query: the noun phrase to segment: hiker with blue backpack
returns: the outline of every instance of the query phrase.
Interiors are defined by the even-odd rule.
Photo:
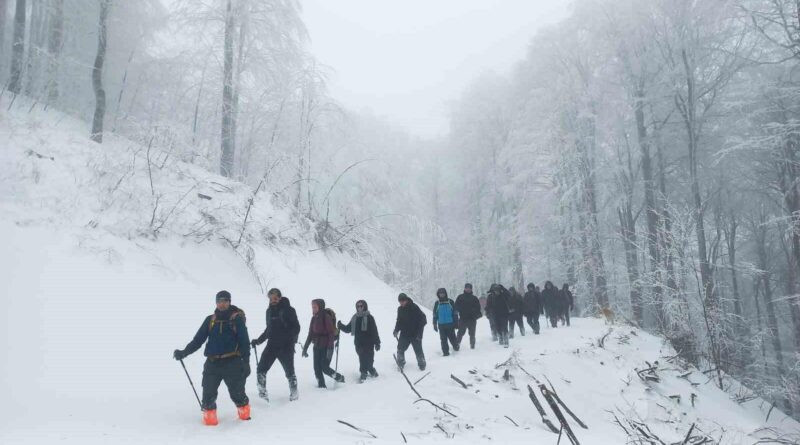
[[[449,353],[449,349],[448,340],[455,351],[459,351],[459,345],[456,334],[456,328],[458,324],[458,313],[455,309],[455,304],[452,299],[448,298],[446,289],[442,288],[437,290],[437,299],[433,309],[433,329],[439,333],[443,355],[448,357]]]

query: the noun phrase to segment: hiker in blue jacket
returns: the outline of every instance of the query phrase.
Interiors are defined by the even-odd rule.
[[[456,328],[458,324],[458,313],[455,309],[455,303],[448,297],[446,289],[442,288],[437,290],[437,299],[433,309],[433,329],[439,333],[443,355],[448,357],[449,353],[448,339],[455,351],[459,351],[459,344],[456,335]]]

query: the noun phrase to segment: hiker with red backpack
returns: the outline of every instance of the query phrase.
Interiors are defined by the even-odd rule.
[[[338,330],[337,332],[335,313],[330,309],[326,309],[324,299],[315,299],[311,301],[312,309],[312,316],[309,327],[308,335],[303,348],[302,357],[308,357],[308,347],[313,342],[313,360],[314,370],[318,383],[318,388],[327,388],[324,378],[324,374],[330,376],[337,382],[343,383],[345,381],[343,376],[329,366],[333,358],[334,350],[338,343]]]
[[[217,425],[216,402],[220,383],[224,381],[231,397],[237,408],[239,419],[250,420],[249,400],[245,392],[245,382],[250,373],[249,356],[249,340],[244,311],[231,304],[231,294],[224,290],[216,293],[216,309],[213,314],[206,317],[194,337],[183,350],[176,349],[173,354],[174,358],[179,361],[195,352],[205,343],[204,354],[207,358],[203,370],[201,408],[203,412],[203,422],[207,425]]]
[[[359,383],[363,383],[367,378],[368,375],[372,377],[377,377],[378,373],[374,367],[374,359],[375,351],[380,351],[380,339],[374,317],[370,314],[366,301],[359,299],[356,303],[356,312],[352,317],[348,324],[343,324],[340,320],[337,326],[342,332],[351,333],[354,337],[355,348],[359,359],[359,366],[360,374]]]

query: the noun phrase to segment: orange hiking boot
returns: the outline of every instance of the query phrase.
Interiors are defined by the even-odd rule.
[[[217,417],[216,410],[203,410],[203,423],[208,426],[214,426],[218,425],[218,421]]]
[[[250,414],[250,408],[249,403],[248,405],[237,407],[238,417],[242,420],[249,420],[251,419]]]

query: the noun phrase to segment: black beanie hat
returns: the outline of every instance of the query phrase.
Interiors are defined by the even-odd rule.
[[[231,295],[228,291],[224,290],[220,290],[216,295],[216,302],[219,302],[224,300],[231,301]]]
[[[467,283],[464,285],[464,289],[472,289],[472,287],[473,287],[471,283]]]
[[[401,293],[398,295],[398,299],[399,303],[400,301],[409,300],[410,302],[410,299],[405,293]]]

